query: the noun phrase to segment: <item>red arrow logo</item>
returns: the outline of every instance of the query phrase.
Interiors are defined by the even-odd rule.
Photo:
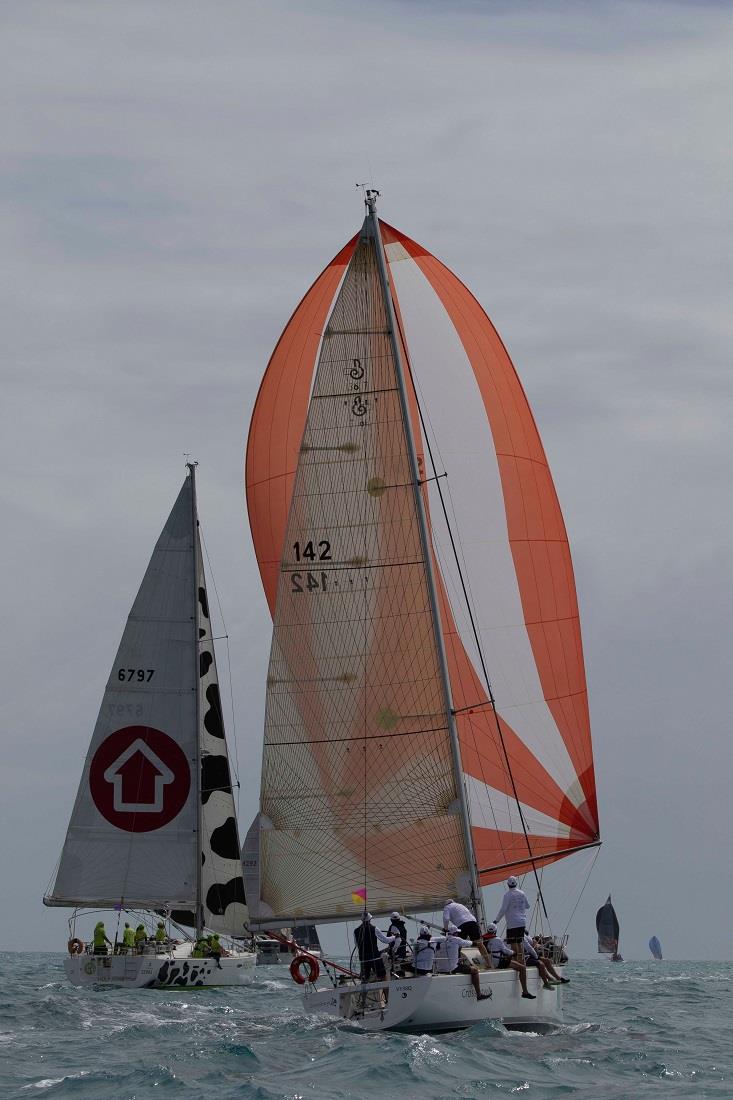
[[[162,828],[179,815],[188,801],[191,783],[190,766],[185,754],[175,740],[163,731],[143,726],[130,726],[114,731],[105,738],[94,753],[89,772],[90,793],[98,811],[112,826],[127,832],[149,832]]]
[[[113,808],[117,813],[158,813],[163,809],[164,797],[164,787],[173,781],[174,774],[159,757],[143,740],[138,738],[104,771],[104,780],[114,785]]]

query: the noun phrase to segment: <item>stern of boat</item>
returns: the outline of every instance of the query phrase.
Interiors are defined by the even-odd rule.
[[[347,982],[328,989],[321,989],[314,985],[305,985],[303,1001],[306,1011],[331,1015],[357,1024],[367,1030],[397,1029],[416,1012],[419,1005],[429,990],[430,978],[421,977],[363,984]]]

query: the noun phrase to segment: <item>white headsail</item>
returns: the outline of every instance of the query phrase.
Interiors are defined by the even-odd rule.
[[[130,613],[110,674],[84,767],[53,890],[44,900],[49,905],[163,909],[192,925],[197,923],[239,934],[247,917],[239,856],[239,844],[196,515],[194,475],[192,466],[157,543]],[[199,923],[195,918],[198,897],[202,908]]]

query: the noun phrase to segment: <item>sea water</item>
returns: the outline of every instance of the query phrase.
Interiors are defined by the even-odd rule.
[[[499,1025],[484,1024],[462,1032],[438,1035],[365,1034],[349,1024],[308,1014],[285,966],[260,967],[247,988],[212,990],[81,990],[66,983],[59,954],[0,954],[0,1096],[9,1097],[89,1098],[93,1100],[145,1100],[162,1097],[271,1100],[307,1098],[318,1100],[438,1100],[511,1096],[530,1099],[573,1096],[612,1100],[663,1096],[673,1098],[733,1098],[733,964],[646,961],[612,964],[606,959],[573,962],[568,971],[572,981],[564,990],[565,1024],[549,1035],[510,1032]]]

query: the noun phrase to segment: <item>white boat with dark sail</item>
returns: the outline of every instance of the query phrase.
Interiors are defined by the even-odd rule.
[[[359,919],[366,907],[374,914],[436,912],[450,898],[463,901],[484,922],[482,887],[538,868],[600,843],[582,646],[569,544],[546,458],[525,395],[503,345],[487,316],[464,285],[427,250],[377,218],[375,191],[367,191],[364,225],[321,274],[294,313],[270,360],[254,410],[247,448],[247,489],[250,524],[274,627],[268,676],[260,810],[256,841],[257,896],[247,892],[253,922],[263,928]],[[512,970],[483,970],[479,980],[487,999],[478,1001],[467,974],[436,974],[366,983],[358,976],[309,960],[305,973],[294,961],[309,1010],[357,1021],[366,1029],[455,1029],[489,1018],[520,1026],[549,1027],[561,1020],[560,992],[530,977],[534,1000],[523,998]]]
[[[44,899],[45,905],[72,907],[66,975],[74,985],[183,986],[239,985],[251,975],[257,956],[230,940],[219,958],[197,943],[207,932],[244,939],[247,916],[238,835],[196,507],[195,464],[188,464],[187,476],[156,546],[131,610],[108,681],[90,745],[52,891]],[[153,927],[163,922],[164,940],[143,936],[132,949],[117,942],[99,952],[75,935],[81,910],[116,910],[118,927],[124,914]],[[176,940],[181,925],[194,931]]]

